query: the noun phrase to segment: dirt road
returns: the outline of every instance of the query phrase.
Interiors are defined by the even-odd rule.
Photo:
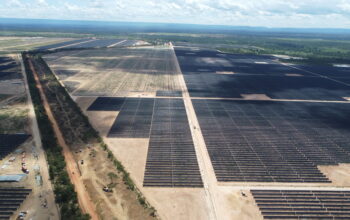
[[[217,210],[216,205],[215,198],[216,186],[217,186],[213,168],[206,148],[203,136],[199,128],[199,124],[186,84],[180,67],[172,44],[170,44],[173,54],[173,58],[176,65],[177,70],[180,83],[182,87],[183,98],[187,113],[188,119],[193,140],[196,151],[198,163],[200,169],[206,197],[209,215],[208,218],[212,220],[221,219],[220,214]]]
[[[65,141],[57,123],[54,117],[45,95],[37,74],[31,60],[29,60],[29,64],[34,76],[36,83],[36,85],[39,90],[43,103],[44,107],[49,119],[51,122],[56,136],[59,144],[63,149],[63,154],[65,158],[67,171],[71,181],[75,185],[75,189],[78,197],[78,201],[83,213],[88,213],[91,217],[91,219],[96,220],[99,218],[95,210],[95,206],[92,202],[88,193],[84,185],[82,180],[79,175],[79,170],[71,152],[68,146]]]

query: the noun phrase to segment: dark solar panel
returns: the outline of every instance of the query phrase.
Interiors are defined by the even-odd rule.
[[[156,92],[156,96],[161,97],[182,97],[182,92],[180,91],[167,91],[161,90]]]
[[[150,140],[147,158],[144,180],[144,186],[175,187],[202,187],[203,185],[199,169],[196,155],[188,122],[185,107],[182,99],[155,99],[155,108],[152,123]]]
[[[266,219],[350,219],[350,191],[328,191],[290,190],[250,190],[265,220]]]
[[[88,108],[87,110],[90,111],[120,111],[121,108],[124,103],[125,99],[126,98],[112,97],[98,97]]]
[[[150,128],[151,124],[154,105],[154,99],[150,98],[151,99],[131,98],[126,98],[126,99],[116,119],[109,132],[108,137],[131,138],[149,138]]]
[[[212,100],[192,100],[215,172],[218,181],[288,182],[330,182],[318,169],[316,165],[335,165],[339,163],[350,163],[350,105],[341,103],[308,103],[286,102],[256,101],[234,101]]]
[[[335,100],[344,101],[343,97],[347,97],[350,92],[350,87],[345,85],[311,73],[274,62],[273,58],[265,56],[224,54],[213,50],[204,50],[192,51],[188,49],[176,48],[176,52],[181,69],[183,73],[186,84],[191,97],[209,97],[232,98],[241,98],[241,94],[263,94],[275,99],[293,99],[316,100]],[[340,74],[334,74],[334,76],[350,75],[346,73]]]
[[[19,188],[8,188],[0,187],[0,219],[10,219],[11,217],[16,211],[31,192],[32,191],[31,189]]]
[[[68,46],[68,45],[81,43],[85,41],[87,41],[90,39],[79,39],[75,40],[67,41],[64,42],[52,44],[36,48],[39,50],[46,50],[53,49],[61,47]],[[66,48],[68,47],[64,47]]]
[[[0,159],[2,159],[15,150],[15,148],[16,148],[25,142],[30,136],[31,135],[25,134],[0,134]]]

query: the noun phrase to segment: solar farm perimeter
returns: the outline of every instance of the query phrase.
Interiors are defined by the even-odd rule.
[[[234,55],[202,48],[186,47],[174,47],[169,45],[66,51],[50,54],[43,57],[103,137],[115,155],[125,166],[138,186],[163,219],[233,219],[308,218],[342,219],[350,218],[350,101],[350,68],[294,65],[280,63],[272,56]]]

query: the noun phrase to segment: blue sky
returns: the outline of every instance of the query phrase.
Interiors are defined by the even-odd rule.
[[[36,18],[80,20],[132,21],[153,22],[187,23],[196,24],[214,24],[246,26],[287,27],[310,27],[333,28],[350,28],[350,0],[171,0],[58,0],[0,0],[0,17],[15,18]]]

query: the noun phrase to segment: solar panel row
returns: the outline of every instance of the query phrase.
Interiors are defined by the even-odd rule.
[[[159,90],[156,92],[156,96],[161,97],[182,97],[182,92],[180,91],[171,91]]]
[[[9,57],[0,57],[0,80],[4,80],[17,79],[21,78],[21,75],[19,71],[19,66],[15,61],[15,60]]]
[[[218,181],[276,182],[331,182],[318,170],[317,165],[334,165],[339,163],[350,162],[350,138],[349,131],[343,128],[349,128],[350,105],[339,103],[301,103],[257,101],[192,100],[215,172]]]
[[[109,132],[108,137],[129,138],[149,138],[153,111],[154,105],[154,99],[150,98],[151,99],[131,98],[126,98],[115,121],[114,122]]]
[[[31,135],[23,134],[0,134],[0,160],[7,156],[10,153],[15,150],[15,148],[19,146],[25,142],[30,136]]]
[[[125,98],[113,97],[99,97],[88,107],[87,111],[120,111],[125,100]]]
[[[203,186],[190,130],[188,123],[185,107],[182,99],[156,99],[152,123],[150,140],[147,158],[146,167],[144,178],[144,186],[179,187],[201,187]]]
[[[271,98],[280,99],[326,100],[346,100],[342,97],[347,97],[350,92],[349,87],[309,72],[283,65],[275,62],[273,57],[265,56],[224,54],[214,50],[204,50],[206,49],[193,50],[186,48],[177,47],[175,50],[181,69],[184,75],[185,81],[191,97],[210,97],[241,98],[243,94],[264,94]],[[338,71],[334,76],[345,76]]]
[[[202,187],[202,182],[192,138],[188,122],[184,103],[182,99],[155,98],[128,98],[106,97],[98,97],[95,101],[88,109],[90,111],[120,111],[107,137],[120,138],[150,138],[144,181],[144,186],[177,187]]]
[[[265,219],[350,219],[350,191],[328,191],[290,190],[250,190],[262,214]]]
[[[90,39],[75,39],[77,40],[66,41],[54,44],[52,44],[36,48],[39,50],[47,50],[56,48],[63,47],[73,44],[81,43],[85,41],[87,41]]]
[[[69,46],[69,48],[89,48],[102,47],[106,47],[117,43],[123,41],[119,39],[94,39],[96,40],[88,41],[88,42],[75,45]]]
[[[31,189],[17,188],[0,188],[0,219],[10,219],[13,214],[20,206],[26,198],[31,192],[32,191]]]
[[[77,48],[75,49],[84,48],[94,48],[112,46],[110,45],[118,44],[115,46],[124,47],[129,46],[133,46],[138,41],[136,40],[126,40],[124,41],[120,39],[92,39],[87,38],[83,39],[80,39],[68,41],[63,42],[44,46],[36,48],[38,50],[47,50],[59,48]]]

